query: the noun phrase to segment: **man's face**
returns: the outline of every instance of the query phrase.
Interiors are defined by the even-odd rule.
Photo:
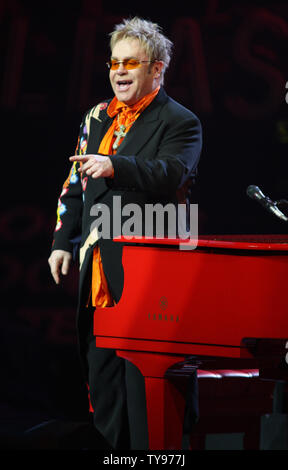
[[[160,84],[160,73],[163,65],[160,61],[152,64],[148,63],[142,63],[140,67],[134,69],[126,70],[122,63],[117,70],[110,69],[110,80],[112,88],[118,100],[128,105],[132,105],[142,98],[142,97],[151,92]],[[140,61],[149,61],[149,58],[143,47],[137,39],[122,39],[117,42],[112,50],[111,59],[122,61],[125,59],[136,59]]]

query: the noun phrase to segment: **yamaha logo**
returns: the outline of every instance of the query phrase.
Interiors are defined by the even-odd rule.
[[[166,310],[166,309],[168,305],[168,301],[166,297],[161,297],[159,302],[160,306],[160,307],[162,310]]]
[[[168,310],[168,301],[167,297],[163,296],[159,299],[159,306],[161,310],[161,313],[157,312],[148,312],[148,319],[151,320],[161,321],[171,323],[175,323],[174,322],[178,323],[180,320],[179,315],[174,313],[168,313],[167,308]]]

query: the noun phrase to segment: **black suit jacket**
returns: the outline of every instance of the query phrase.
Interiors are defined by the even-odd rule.
[[[117,154],[111,157],[115,171],[113,178],[100,178],[95,180],[85,175],[81,179],[77,171],[78,163],[73,166],[59,200],[58,207],[58,223],[54,235],[53,249],[60,249],[72,251],[73,246],[71,242],[81,231],[81,248],[90,234],[91,225],[95,220],[95,207],[101,209],[101,205],[110,208],[110,222],[113,222],[113,196],[121,197],[121,207],[129,203],[136,203],[141,207],[148,203],[177,203],[177,192],[190,180],[195,178],[202,145],[202,134],[200,122],[193,113],[166,95],[162,87],[157,96],[143,112],[130,129],[118,149]],[[81,122],[77,153],[97,154],[102,139],[112,122],[107,113],[107,106],[111,100],[107,100],[88,111]],[[100,238],[99,243],[104,270],[113,296],[117,302],[121,295],[123,284],[123,273],[121,260],[122,246],[111,239]],[[79,293],[79,307],[86,302],[90,284],[91,260],[94,244],[88,247],[80,272]]]

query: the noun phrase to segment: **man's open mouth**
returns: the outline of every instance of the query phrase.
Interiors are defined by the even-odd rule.
[[[133,83],[132,80],[118,80],[116,83],[117,89],[120,91],[127,91],[132,83]]]

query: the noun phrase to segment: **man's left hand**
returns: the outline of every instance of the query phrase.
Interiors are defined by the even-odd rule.
[[[95,154],[88,154],[86,155],[76,155],[69,158],[70,161],[73,162],[77,161],[82,163],[78,171],[84,173],[93,178],[106,177],[113,177],[113,166],[111,160],[108,156],[104,156]]]

